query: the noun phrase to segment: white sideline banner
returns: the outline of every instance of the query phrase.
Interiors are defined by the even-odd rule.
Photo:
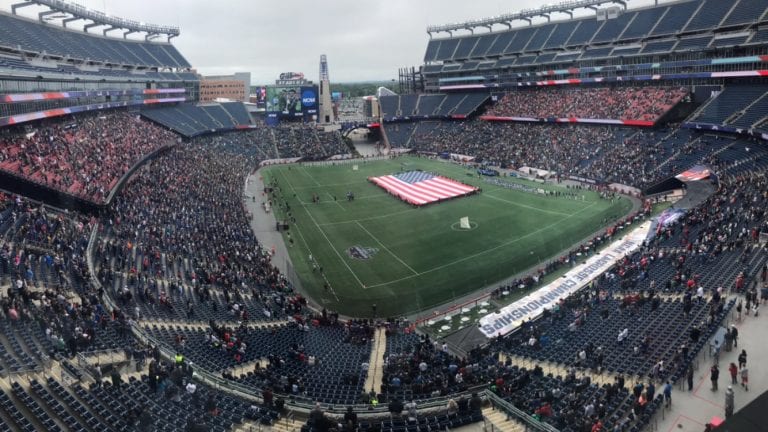
[[[624,257],[639,248],[647,237],[652,223],[647,221],[597,254],[590,257],[586,262],[567,272],[564,276],[503,308],[497,313],[491,313],[479,319],[480,330],[488,338],[505,335],[520,326],[524,320],[532,319],[539,316],[545,309],[581,289]]]

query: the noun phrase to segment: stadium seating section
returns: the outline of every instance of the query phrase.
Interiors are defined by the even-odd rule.
[[[242,103],[236,102],[223,103],[201,104],[187,103],[141,111],[143,116],[179,133],[189,137],[213,131],[220,131],[229,130],[251,124],[249,115]]]
[[[753,31],[741,32],[744,26],[763,21],[767,7],[763,2],[751,0],[729,2],[707,0],[679,2],[623,12],[615,19],[597,21],[594,16],[572,20],[548,23],[479,35],[460,36],[444,38],[437,35],[429,41],[424,58],[425,63],[444,61],[444,65],[433,65],[424,71],[428,73],[481,70],[482,59],[496,59],[482,67],[497,69],[513,66],[536,65],[567,62],[575,60],[605,58],[643,54],[679,52],[710,47],[720,48],[762,42]],[[694,37],[689,35],[696,32],[707,34]],[[566,53],[557,52],[565,48]]]
[[[740,128],[748,129],[765,127],[768,117],[768,98],[765,97],[768,92],[768,86],[759,84],[751,85],[727,85],[713,97],[691,117],[691,122],[718,125],[728,125]]]
[[[45,53],[49,56],[72,59],[86,60],[110,64],[160,68],[188,68],[192,66],[171,44],[133,41],[90,35],[80,31],[71,31],[52,25],[45,25],[39,22],[3,14],[0,18],[0,45],[13,50],[36,53]]]
[[[158,71],[143,69],[127,69],[114,66],[86,67],[75,66],[52,59],[31,63],[16,55],[8,55],[2,54],[0,58],[0,72],[14,76],[47,76],[51,74],[51,78],[56,78],[62,75],[76,78],[80,76],[89,77],[98,77],[107,80],[118,79],[130,79],[136,81],[198,81],[198,76],[194,72],[179,72]]]
[[[536,89],[507,93],[486,112],[487,116],[510,117],[523,117],[539,119],[554,118],[604,119],[636,120],[655,122],[678,103],[688,92],[683,88],[648,87],[642,88],[622,87],[620,88],[553,89]]]
[[[0,136],[0,170],[45,186],[100,204],[104,202],[112,189],[120,179],[134,164],[161,147],[175,142],[176,137],[171,133],[124,111],[84,114],[76,117],[52,120],[26,133],[6,133]]]
[[[380,97],[382,116],[385,120],[395,117],[457,117],[461,118],[471,115],[489,99],[487,93],[452,93],[450,94],[437,94],[386,96]]]

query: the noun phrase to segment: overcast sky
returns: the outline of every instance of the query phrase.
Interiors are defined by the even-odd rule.
[[[317,80],[319,55],[327,54],[331,81],[343,82],[392,79],[397,77],[397,68],[421,64],[428,40],[425,26],[487,17],[555,3],[560,0],[388,0],[384,1],[356,0],[292,0],[78,0],[86,7],[122,17],[148,23],[179,26],[182,34],[172,42],[200,73],[209,75],[251,71],[253,84],[272,83],[280,72],[304,72],[308,79]],[[0,0],[3,10],[9,12],[12,0]],[[36,14],[33,7],[20,9],[20,15]],[[647,4],[650,0],[633,0],[630,6]]]

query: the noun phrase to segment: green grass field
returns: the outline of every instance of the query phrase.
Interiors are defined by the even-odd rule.
[[[463,167],[443,162],[413,157],[392,160],[360,163],[356,172],[351,164],[335,166],[278,166],[265,169],[263,175],[266,183],[276,180],[280,188],[281,201],[287,202],[296,220],[289,231],[294,245],[289,248],[292,264],[308,294],[329,309],[351,316],[372,316],[372,304],[377,304],[377,316],[409,314],[456,299],[533,267],[592,234],[605,224],[628,213],[633,205],[628,199],[606,200],[591,192],[579,191],[585,200],[538,195],[487,184]],[[480,194],[417,208],[398,200],[368,181],[367,177],[396,173],[403,168],[408,171],[420,169],[434,172],[483,189]],[[373,256],[364,260],[353,258],[346,251],[353,246],[375,249]],[[312,268],[310,254],[323,269],[332,289],[325,290],[323,276]],[[458,229],[458,220],[467,215],[474,229],[465,232]],[[534,184],[521,179],[503,178],[507,182]],[[347,191],[355,193],[356,200],[348,202],[345,197]],[[284,218],[285,210],[275,205],[277,217]],[[565,190],[559,186],[535,184],[542,188]],[[312,203],[313,193],[319,197],[320,202]]]

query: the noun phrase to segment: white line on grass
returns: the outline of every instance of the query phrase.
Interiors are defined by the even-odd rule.
[[[341,204],[337,202],[336,198],[331,194],[328,192],[325,193],[329,196],[329,197],[333,203],[337,204],[342,210],[346,211],[346,207],[345,209]]]
[[[479,196],[486,196],[486,197],[521,207],[541,212],[560,215],[563,216],[569,216],[572,214],[549,210],[543,209],[511,201],[494,196],[488,193],[484,193]]]
[[[318,182],[305,168],[303,165],[300,165],[300,168],[304,174],[314,181],[317,186],[324,186]]]
[[[321,186],[325,187],[346,186],[358,184],[370,183],[366,180],[360,180],[360,181],[341,183],[327,184]],[[298,190],[309,189],[314,189],[318,186],[302,186],[300,187],[299,187],[294,188]]]
[[[335,291],[332,285],[323,272],[321,275],[325,281],[332,295],[333,295],[337,302],[341,301],[340,300]],[[308,252],[314,256],[315,256],[309,246],[298,225],[299,224],[294,224],[302,240]]]
[[[365,285],[351,268],[347,262],[341,255],[330,240],[326,234],[322,229],[317,223],[315,219],[309,210],[304,207],[305,212],[309,215],[316,227],[320,232],[326,240],[333,251],[335,252],[339,259],[346,267],[360,285],[361,287],[365,288]]]
[[[355,201],[386,198],[391,199],[391,197],[387,195],[375,195],[370,195],[361,197],[355,196],[354,202]],[[303,202],[297,195],[296,199],[302,205],[309,205],[338,204],[332,199],[328,201],[322,200],[315,203]],[[336,223],[322,223],[324,224],[318,224],[321,226],[332,225]],[[347,223],[345,222],[339,222],[342,223]]]
[[[323,236],[329,244],[331,248],[336,254],[341,262],[343,263],[353,276],[363,289],[365,286],[349,265],[343,258],[322,229],[318,224],[315,219],[311,213],[306,207],[306,205],[302,205],[302,207],[307,214],[312,220],[317,229]],[[292,190],[296,191],[295,190],[290,182],[285,175],[281,169],[282,176],[288,183]]]
[[[593,206],[596,202],[593,203],[574,213],[549,225],[532,232],[489,249],[470,255],[466,256],[454,261],[425,271],[414,275],[401,278],[387,282],[364,287],[364,289],[374,288],[387,285],[416,277],[442,269],[482,255],[495,250],[508,246],[526,238],[533,236],[543,231],[551,228],[563,222],[572,217]]]
[[[307,206],[302,204],[301,208],[303,208],[305,212],[308,212],[307,213],[317,229],[323,236],[328,242],[328,243],[339,258],[341,261],[347,268],[352,275],[357,280],[357,284],[358,282],[362,288],[366,286],[360,281],[360,279],[355,273],[344,260],[339,253],[328,238],[328,237],[323,230],[317,223],[312,215],[312,213],[308,210],[307,210]],[[295,192],[296,191],[293,187],[293,185],[290,180],[286,177],[284,172],[280,169],[280,173],[291,188],[291,190]],[[309,246],[304,238],[304,236],[302,233],[301,237],[303,241],[304,239],[304,244],[307,245],[307,250],[311,251],[309,248]],[[336,297],[337,302],[339,299],[336,295],[336,291],[333,291],[333,296]],[[295,224],[294,224],[299,231],[299,234],[301,234],[301,229],[299,229],[299,226]],[[331,286],[330,282],[327,286]],[[325,275],[322,276],[325,277]],[[330,288],[333,289],[333,287]]]
[[[366,218],[356,219],[344,221],[331,222],[327,223],[319,224],[319,226],[329,226],[359,222],[379,219],[386,218],[397,215],[410,212],[416,211],[419,209],[409,209],[405,210]]]
[[[417,272],[399,257],[395,254],[388,248],[376,237],[359,222],[355,223],[364,231],[375,241],[385,250],[393,257],[407,268],[416,275],[420,274]]]

